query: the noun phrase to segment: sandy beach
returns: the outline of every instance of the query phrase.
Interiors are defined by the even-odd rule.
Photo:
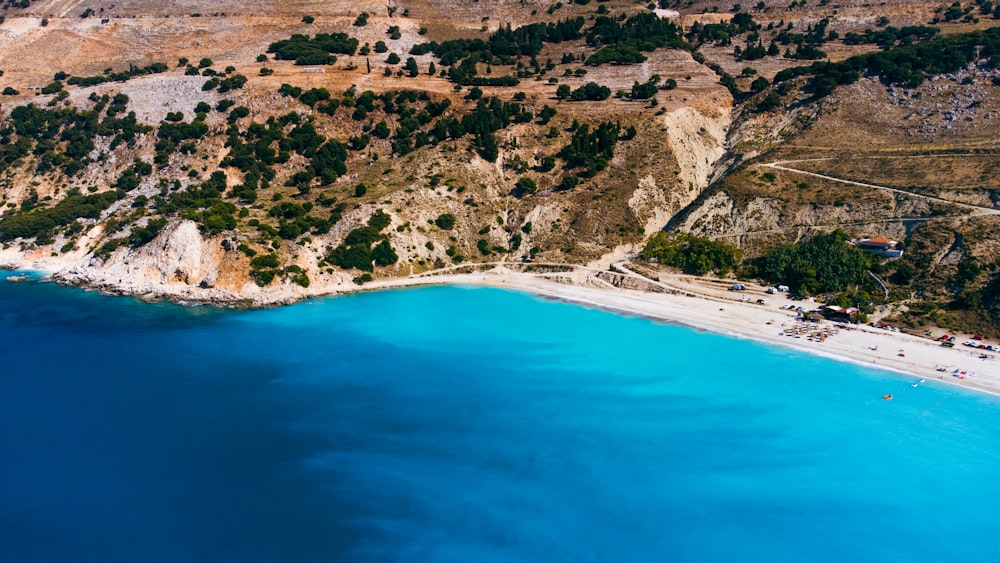
[[[769,343],[839,360],[913,375],[915,379],[961,386],[1000,396],[1000,354],[961,345],[971,335],[957,335],[955,348],[947,348],[931,339],[863,325],[847,329],[830,321],[800,322],[798,312],[788,309],[800,306],[808,311],[822,306],[814,301],[792,301],[786,293],[766,294],[764,287],[747,283],[745,292],[728,291],[731,281],[660,272],[653,275],[637,273],[634,269],[641,267],[622,258],[589,265],[499,263],[456,266],[408,277],[380,279],[360,287],[342,280],[317,281],[306,291],[290,284],[264,291],[250,283],[252,294],[228,293],[217,289],[205,291],[185,284],[164,282],[145,276],[124,280],[127,284],[96,284],[97,289],[155,300],[168,299],[180,302],[237,303],[254,307],[287,304],[313,297],[414,286],[450,284],[493,287],[516,290],[596,308],[694,327],[702,330]],[[21,265],[51,274],[62,283],[94,287],[87,279],[75,280],[59,274],[67,264],[21,261]]]
[[[658,293],[615,288],[586,272],[551,274],[532,274],[507,270],[501,266],[485,272],[425,276],[374,283],[370,289],[378,289],[430,284],[452,284],[494,287],[521,291],[591,307],[673,323],[677,323],[703,330],[791,348],[837,360],[914,375],[914,384],[925,378],[925,384],[943,383],[1000,395],[1000,361],[997,354],[962,346],[963,336],[958,334],[955,348],[947,348],[930,339],[864,325],[852,325],[851,329],[839,328],[840,324],[825,320],[805,323],[797,321],[798,313],[783,307],[791,305],[815,309],[820,305],[809,301],[793,301],[784,294],[771,295],[764,293],[764,288],[748,286],[746,292],[722,292],[696,287],[687,280],[690,276],[679,276],[663,281],[663,287],[673,287],[678,293]],[[767,300],[766,304],[757,304],[758,298]]]

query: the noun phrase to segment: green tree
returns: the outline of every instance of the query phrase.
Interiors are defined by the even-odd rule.
[[[536,182],[530,178],[526,177],[522,177],[517,182],[511,194],[519,198],[536,193],[538,188]]]
[[[419,75],[419,71],[416,60],[412,57],[408,57],[404,68],[407,72],[410,77],[416,77]]]
[[[454,228],[456,221],[455,216],[449,213],[445,213],[438,216],[438,217],[435,221],[435,225],[440,228],[444,230],[450,230]]]
[[[371,254],[373,262],[378,266],[388,266],[397,262],[398,260],[398,256],[393,249],[387,240],[384,240],[373,248]]]

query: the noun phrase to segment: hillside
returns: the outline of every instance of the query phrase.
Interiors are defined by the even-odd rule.
[[[990,59],[995,17],[991,3],[948,6],[918,1],[845,6],[829,2],[720,6],[704,2],[641,4],[626,2],[281,2],[249,8],[244,2],[22,2],[4,2],[0,38],[0,234],[2,263],[55,270],[60,279],[122,292],[198,300],[270,303],[356,288],[370,281],[497,261],[602,266],[638,252],[652,233],[665,227],[733,244],[750,260],[779,245],[840,228],[855,236],[893,236],[916,250],[884,271],[893,280],[893,299],[917,310],[926,303],[989,318],[990,295],[955,308],[956,295],[990,286],[997,258],[991,238],[996,220],[995,164],[998,75]],[[939,44],[958,53],[942,63],[918,52],[919,77],[907,51]],[[978,274],[959,289],[948,281],[974,260]],[[919,275],[896,275],[903,264]]]

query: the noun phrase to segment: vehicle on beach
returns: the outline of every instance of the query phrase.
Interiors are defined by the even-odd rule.
[[[1000,351],[1000,346],[989,345],[979,342],[972,340],[968,340],[961,343],[965,346],[976,349],[992,351]]]

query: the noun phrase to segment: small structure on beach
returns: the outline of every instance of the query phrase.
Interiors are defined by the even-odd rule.
[[[854,307],[845,308],[833,305],[828,305],[823,310],[825,317],[831,320],[849,322],[855,322],[859,310]]]
[[[903,254],[903,243],[883,237],[875,237],[866,239],[852,240],[851,242],[860,249],[880,254],[891,257],[901,257]]]

